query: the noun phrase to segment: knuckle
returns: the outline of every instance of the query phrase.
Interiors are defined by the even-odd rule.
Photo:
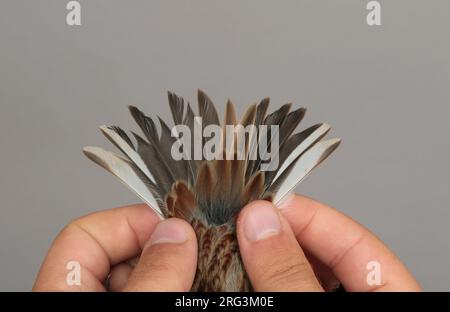
[[[80,226],[79,225],[79,219],[75,219],[77,220],[73,220],[64,226],[59,233],[58,237],[59,236],[63,236],[67,234],[72,233],[75,231],[78,231]]]
[[[80,230],[80,228],[83,228],[83,224],[85,223],[86,218],[87,218],[93,214],[92,212],[91,214],[90,214],[73,219],[61,229],[60,233],[64,233],[71,232],[75,230]]]

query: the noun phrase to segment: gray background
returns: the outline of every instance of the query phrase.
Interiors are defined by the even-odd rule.
[[[135,202],[137,198],[115,179],[84,158],[80,149],[86,145],[110,146],[97,130],[97,126],[106,123],[136,129],[127,112],[126,105],[139,105],[145,112],[170,117],[165,92],[171,90],[194,101],[197,88],[202,88],[213,98],[222,112],[227,97],[233,99],[241,113],[247,104],[269,95],[275,105],[290,101],[310,109],[302,127],[325,120],[333,126],[333,134],[343,138],[343,143],[336,154],[311,175],[297,190],[331,205],[351,216],[378,234],[406,263],[426,290],[449,290],[450,236],[449,144],[450,46],[450,1],[420,1],[404,0],[382,1],[382,27],[368,27],[365,21],[367,1],[299,1],[114,1],[110,0],[82,1],[82,27],[70,27],[65,24],[66,1],[1,0],[0,9],[0,247],[0,290],[29,290],[50,242],[61,228],[73,218],[90,212]]]

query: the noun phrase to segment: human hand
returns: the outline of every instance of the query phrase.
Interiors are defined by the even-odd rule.
[[[145,205],[136,205],[94,213],[76,220],[64,228],[54,241],[45,259],[33,288],[34,291],[103,291],[107,290],[103,283],[109,277],[109,289],[115,291],[189,291],[195,275],[197,259],[197,242],[194,231],[188,223],[182,220],[173,218],[161,222],[154,212]],[[77,261],[80,265],[80,285],[70,285],[66,280],[69,271],[66,266],[70,261]],[[140,256],[136,266],[130,264],[129,260]]]
[[[348,217],[333,209],[308,198],[296,195],[290,195],[277,208],[268,201],[256,201],[248,205],[241,211],[237,223],[237,234],[242,258],[251,283],[256,291],[315,291],[332,290],[340,282],[347,291],[420,291],[420,286],[397,257],[376,237],[365,228]],[[379,283],[368,282],[371,264],[375,264],[379,270]]]
[[[332,289],[338,279],[348,291],[397,290],[420,290],[419,285],[396,257],[372,234],[355,222],[330,208],[304,197],[293,196],[283,202],[279,210],[268,202],[258,201],[245,207],[238,218],[237,231],[242,257],[253,287],[258,291],[319,291]],[[43,264],[33,289],[38,291],[47,290],[67,290],[104,291],[103,281],[109,276],[109,290],[160,291],[188,291],[191,287],[196,268],[197,248],[195,234],[187,222],[174,218],[158,223],[158,219],[146,205],[137,205],[98,212],[76,220],[66,227],[55,240]],[[76,259],[81,265],[81,285],[73,286],[66,283],[67,270],[65,264]],[[366,266],[369,261],[379,261],[382,285],[368,285],[366,281],[367,272]],[[135,268],[127,261],[141,255]],[[251,212],[258,210],[256,216]],[[320,284],[315,274],[321,279]],[[308,259],[302,249],[308,254]]]

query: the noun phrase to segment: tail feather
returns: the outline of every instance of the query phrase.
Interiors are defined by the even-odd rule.
[[[173,145],[176,141],[176,138],[171,135],[171,130],[167,124],[159,117],[158,117],[161,128],[161,136],[158,145],[161,151],[161,153],[165,158],[173,173],[175,179],[184,181],[188,183],[193,181],[193,177],[189,167],[188,161],[183,159],[179,160],[174,160],[171,154],[171,149]]]
[[[253,169],[257,161],[256,156],[258,151],[259,133],[259,127],[263,122],[265,120],[270,100],[269,98],[265,98],[258,104],[257,108],[255,120],[254,124],[255,126],[255,130],[252,134],[251,138],[249,140],[249,150],[247,163],[246,168],[246,181],[249,180],[253,173]]]
[[[231,101],[232,100],[228,100],[226,106],[224,121],[222,126],[221,145],[221,150],[218,152],[221,153],[226,152],[227,144],[230,146],[233,146],[233,141],[229,144],[227,143],[226,136],[227,131],[226,126],[229,125],[235,126],[237,124],[237,120],[236,113],[234,105]]]
[[[142,176],[139,176],[134,169],[132,163],[119,157],[113,153],[109,152],[97,147],[85,147],[83,150],[84,154],[90,159],[114,175],[130,188],[142,199],[162,218],[164,218],[164,214],[161,210],[157,201],[149,189],[151,185],[151,181],[143,181]]]
[[[331,140],[321,141],[312,147],[294,161],[285,171],[281,173],[280,177],[269,187],[268,192],[274,194],[275,194],[273,199],[274,203],[278,203],[283,198],[317,166],[331,154],[339,145],[341,141],[340,139],[329,139]]]
[[[136,139],[137,143],[137,151],[143,160],[146,165],[152,173],[158,185],[162,191],[166,194],[170,191],[172,185],[176,180],[171,169],[161,154],[156,146],[149,143],[136,133],[132,132]]]
[[[126,134],[123,130],[117,127],[111,127],[101,126],[100,128],[103,134],[124,154],[139,168],[152,183],[155,183],[155,180],[153,176],[139,154],[137,153],[131,140]]]
[[[267,142],[267,149],[270,149],[271,145],[270,143],[273,135],[279,135],[279,129],[280,125],[282,125],[290,110],[292,105],[291,103],[287,103],[274,112],[266,116],[265,121],[264,119],[263,125],[267,126],[267,130],[259,135],[258,145],[262,143],[259,142]],[[249,174],[251,176],[260,169],[261,164],[263,159],[266,159],[267,155],[266,151],[264,155],[260,155],[260,153],[256,153],[256,158],[257,156],[256,162],[253,163],[253,166]],[[277,126],[276,130],[272,134],[271,130],[271,126]]]
[[[306,113],[306,108],[301,108],[291,111],[292,104],[286,104],[268,115],[269,98],[265,98],[259,104],[250,106],[238,122],[234,105],[228,100],[222,125],[220,147],[216,152],[217,160],[194,160],[194,146],[195,138],[191,134],[191,151],[184,151],[186,158],[177,161],[172,158],[171,147],[176,141],[169,126],[159,116],[160,134],[154,121],[135,107],[130,106],[130,112],[147,140],[132,131],[136,146],[122,128],[101,126],[101,131],[127,158],[127,160],[99,148],[87,147],[84,151],[89,158],[116,176],[136,193],[162,217],[180,217],[190,221],[194,218],[213,225],[218,225],[230,222],[233,224],[234,217],[245,204],[256,199],[265,199],[278,202],[318,165],[332,153],[340,143],[339,139],[321,141],[331,128],[328,124],[318,124],[293,134]],[[168,92],[169,105],[175,125],[184,125],[194,134],[194,129],[198,127],[196,117],[202,117],[202,130],[209,125],[220,125],[216,108],[210,98],[202,91],[198,89],[198,116],[194,113],[189,103],[171,92]],[[272,171],[261,171],[261,163],[268,156],[269,148],[272,157],[276,155],[279,159],[279,166]],[[230,145],[225,125],[239,125],[237,132],[233,133]],[[273,151],[270,143],[273,136],[279,136],[279,151]],[[259,152],[261,142],[267,142],[266,154],[261,156]],[[269,127],[268,131],[260,131],[261,124]],[[245,138],[241,147],[238,138]],[[227,159],[227,153],[232,155],[231,159]],[[200,141],[205,145],[205,137]],[[273,125],[278,127],[269,129]]]
[[[173,119],[175,125],[183,125],[189,128],[192,134],[194,130],[195,115],[189,103],[185,104],[184,99],[178,96],[172,92],[168,92],[169,104]],[[186,169],[187,181],[189,185],[194,185],[197,174],[198,163],[190,156],[194,154],[193,147],[193,138],[191,138],[190,145],[192,147],[190,151],[183,151],[184,155]],[[186,105],[186,111],[184,114],[185,108]]]
[[[199,89],[198,92],[198,102],[199,116],[202,117],[203,127],[214,124],[214,125],[218,125],[220,124],[218,114],[216,110],[215,106],[212,101],[203,91]]]

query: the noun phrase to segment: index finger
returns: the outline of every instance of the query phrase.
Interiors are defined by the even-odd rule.
[[[291,195],[278,205],[282,213],[286,217],[294,232],[300,245],[312,254],[331,269],[336,277],[348,291],[419,291],[420,287],[403,263],[371,232],[350,218],[327,206],[305,197],[297,195]]]
[[[155,213],[146,205],[141,204],[97,212],[78,219],[72,222],[62,230],[53,243],[42,265],[34,286],[33,290],[69,291],[73,290],[94,291],[100,291],[105,290],[102,284],[109,273],[110,267],[133,257],[139,254],[159,220]],[[80,283],[68,283],[67,278],[71,268],[70,263],[77,263],[80,270]]]

